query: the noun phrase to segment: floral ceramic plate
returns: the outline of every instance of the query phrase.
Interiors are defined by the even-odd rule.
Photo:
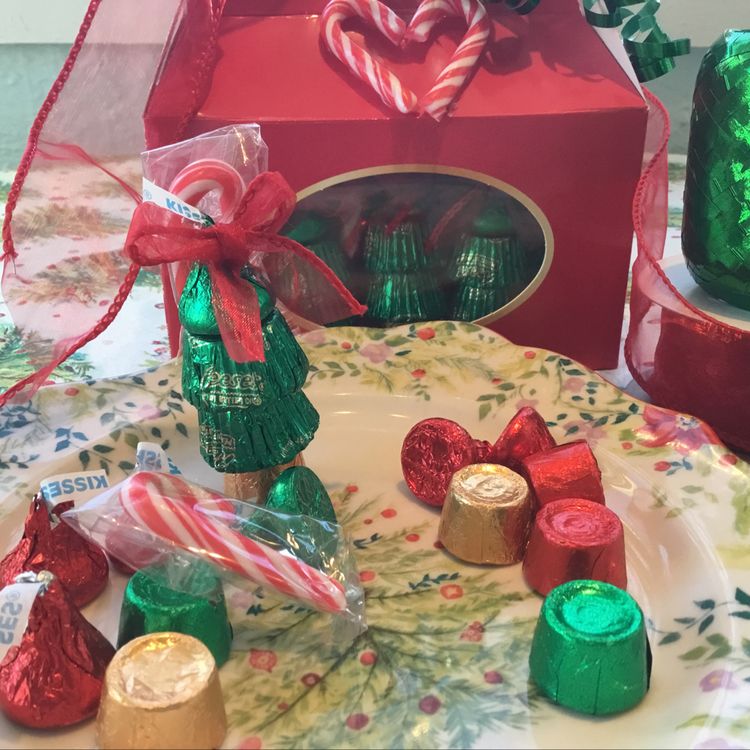
[[[695,420],[636,402],[571,360],[545,351],[520,348],[477,326],[441,322],[386,331],[346,328],[315,331],[302,337],[313,365],[307,391],[322,415],[321,429],[305,458],[328,485],[340,520],[352,538],[367,599],[368,631],[337,650],[320,648],[316,617],[237,592],[230,597],[237,650],[221,673],[230,725],[227,746],[243,748],[300,747],[742,747],[750,743],[750,471],[722,446],[709,428]],[[519,567],[493,568],[462,564],[436,545],[438,514],[411,498],[400,477],[399,450],[404,435],[417,420],[436,414],[459,420],[478,438],[494,439],[517,408],[527,404],[542,411],[558,441],[584,437],[592,444],[603,470],[609,504],[625,523],[631,591],[648,616],[654,661],[651,690],[641,705],[625,715],[600,720],[572,714],[549,704],[528,680],[528,650],[541,600],[524,586]],[[195,415],[179,394],[178,362],[139,375],[44,390],[30,403],[0,413],[0,484],[3,540],[10,546],[18,535],[27,500],[43,476],[101,464],[117,480],[132,468],[134,446],[140,439],[160,440],[188,476],[219,486],[220,480],[197,457]],[[93,724],[61,733],[31,734],[5,723],[0,724],[0,742],[5,746],[92,747]],[[114,576],[108,591],[85,612],[114,640],[122,581]]]

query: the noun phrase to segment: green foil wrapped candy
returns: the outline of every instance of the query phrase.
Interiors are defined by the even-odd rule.
[[[309,444],[319,423],[319,415],[301,389],[281,398],[270,401],[262,408],[247,409],[225,408],[205,408],[199,418],[199,438],[201,455],[217,471],[235,473],[256,471],[290,462]]]
[[[181,323],[192,335],[213,338],[220,338],[220,333],[212,303],[212,291],[209,273],[206,266],[195,264],[191,270],[180,298],[179,307],[179,317]],[[248,274],[244,276],[254,288],[258,296],[261,321],[265,321],[271,314],[275,308],[272,298],[266,289]]]
[[[332,526],[337,524],[336,514],[325,487],[315,473],[307,467],[295,466],[287,469],[278,476],[269,489],[264,508],[258,509],[243,523],[242,530],[246,535],[259,538],[273,546],[278,546],[280,541],[308,564],[321,569],[325,568],[327,559],[335,554],[338,544],[337,530]]]
[[[287,236],[309,249],[325,262],[341,281],[348,286],[349,281],[348,258],[341,246],[342,225],[340,220],[336,217],[328,217],[315,212],[305,212],[295,223],[292,229],[286,232]]]
[[[200,564],[192,569],[189,579],[181,582],[179,591],[169,587],[169,572],[163,568],[153,567],[137,571],[131,578],[125,590],[120,616],[117,648],[138,637],[153,632],[177,632],[190,635],[202,641],[210,650],[219,667],[229,659],[232,636],[221,581],[206,565]]]
[[[368,309],[367,318],[375,325],[391,326],[416,321],[444,318],[444,306],[436,282],[438,275],[437,263],[434,257],[425,255],[422,225],[417,219],[408,219],[391,228],[378,224],[369,224],[365,236],[364,265],[371,275],[366,297]]]
[[[578,580],[568,582],[552,590],[544,601],[534,635],[530,656],[530,674],[542,693],[558,705],[587,714],[603,715],[621,712],[634,707],[642,700],[648,690],[650,661],[643,614],[635,600],[622,589],[600,581]]]
[[[264,348],[266,352],[266,361],[237,363],[229,357],[220,339],[197,336],[185,332],[183,339],[183,393],[188,401],[197,406],[202,405],[218,408],[249,408],[260,407],[301,389],[305,381],[309,365],[307,357],[294,338],[290,336],[287,324],[278,310],[274,309],[263,324]]]
[[[266,497],[265,508],[288,514],[296,514],[307,515],[322,521],[337,524],[336,514],[329,495],[322,482],[312,470],[304,466],[295,466],[287,469],[278,476],[271,486]]]
[[[391,274],[375,277],[371,280],[366,302],[368,306],[368,317],[375,325],[393,326],[405,323],[440,319],[444,317],[442,300],[426,270],[421,277],[409,275]]]
[[[729,30],[705,53],[695,87],[687,161],[682,236],[682,246],[688,267],[696,282],[709,294],[750,311],[750,30]]]
[[[302,390],[309,367],[307,358],[267,291],[254,279],[247,277],[248,286],[253,285],[258,295],[266,361],[237,363],[229,356],[221,339],[213,308],[210,278],[206,267],[197,264],[190,273],[179,304],[180,319],[185,329],[183,333],[183,394],[198,410],[201,453],[206,461],[218,471],[234,474],[261,470],[289,462],[310,443],[319,424],[318,414]]]
[[[369,224],[366,229],[364,263],[367,270],[374,274],[410,273],[427,267],[428,259],[424,251],[424,241],[421,223],[417,220],[411,219],[391,227],[381,224]]]
[[[453,308],[453,317],[460,320],[477,320],[499,309],[521,291],[524,282],[525,268],[524,254],[518,242],[515,230],[506,209],[502,206],[491,206],[483,211],[473,223],[470,231],[462,239],[452,265],[451,276],[457,282]]]

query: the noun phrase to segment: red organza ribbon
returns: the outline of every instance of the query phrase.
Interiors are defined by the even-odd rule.
[[[239,271],[248,264],[261,279],[268,282],[274,295],[296,316],[323,324],[362,314],[367,308],[357,302],[326,264],[303,246],[277,233],[290,217],[295,205],[295,194],[280,173],[265,172],[259,175],[250,183],[232,222],[206,227],[190,224],[176,214],[150,203],[139,204],[134,213],[127,237],[125,251],[132,263],[107,311],[85,332],[60,341],[53,348],[49,362],[15,384],[0,396],[0,406],[28,399],[49,377],[54,368],[103,332],[116,317],[133,286],[140,267],[176,261],[207,263],[211,275],[214,307],[222,338],[230,355],[237,361],[256,361],[264,359],[264,353],[257,295],[252,286],[240,278]]]
[[[735,447],[750,452],[750,391],[747,374],[750,369],[750,333],[716,320],[687,301],[672,284],[661,265],[667,229],[668,205],[668,173],[667,146],[669,135],[669,117],[661,102],[647,91],[650,114],[646,144],[647,163],[636,191],[633,207],[633,219],[638,245],[638,255],[633,269],[630,305],[630,325],[625,347],[625,357],[633,377],[656,404],[696,416],[709,422],[723,440]],[[670,429],[677,429],[677,438],[663,426],[657,430],[660,446],[670,440],[683,442],[704,428],[691,418],[678,416],[669,422]]]
[[[280,173],[264,172],[253,180],[231,222],[204,227],[187,222],[178,215],[153,203],[141,203],[134,213],[125,247],[126,254],[139,266],[153,266],[174,262],[197,262],[207,265],[210,275],[214,310],[223,342],[230,356],[237,362],[264,360],[264,350],[258,300],[254,287],[239,276],[243,267],[249,264],[260,277],[269,280],[271,289],[290,311],[304,318],[314,317],[317,322],[327,323],[363,313],[366,308],[357,302],[325,263],[300,244],[277,233],[290,217],[295,205],[295,194]]]

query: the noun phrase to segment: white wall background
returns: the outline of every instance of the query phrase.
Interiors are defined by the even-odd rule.
[[[71,43],[75,35],[88,6],[88,0],[19,0],[0,0],[0,18],[4,19],[0,27],[0,43]],[[129,0],[114,0],[118,2],[126,2]]]
[[[723,30],[731,28],[739,28],[750,29],[750,0],[662,0],[662,7],[658,15],[663,27],[673,38],[690,36],[694,47],[706,47],[711,45]]]
[[[71,43],[88,5],[88,0],[0,0],[0,43]],[[663,0],[660,15],[664,26],[672,36],[690,36],[695,47],[708,47],[723,29],[734,27],[750,28],[750,0]],[[109,0],[116,2],[130,2],[130,0]],[[543,2],[555,2],[555,0],[543,0]],[[160,0],[150,0],[156,4]]]
[[[0,44],[71,44],[89,5],[89,0],[0,0]],[[126,41],[131,34],[144,42],[154,41],[159,42],[158,33],[153,40],[148,38],[149,31],[154,26],[148,22],[150,8],[158,7],[162,0],[108,0],[112,2],[125,3],[132,7],[133,11],[131,18],[132,23],[118,29],[118,38]]]

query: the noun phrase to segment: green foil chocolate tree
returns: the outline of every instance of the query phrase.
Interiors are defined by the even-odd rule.
[[[189,275],[180,299],[179,314],[183,328],[183,391],[185,398],[198,409],[200,450],[204,459],[215,469],[226,474],[228,494],[245,497],[257,494],[263,499],[264,490],[285,466],[299,462],[298,455],[311,441],[319,423],[319,416],[302,390],[309,368],[308,360],[265,288],[247,272],[242,275],[257,291],[266,361],[237,363],[230,357],[222,340],[213,307],[211,282],[208,270],[204,265],[195,265]]]
[[[499,204],[484,209],[473,222],[469,232],[462,237],[452,265],[451,274],[455,284],[455,293],[453,307],[453,318],[469,321],[479,319],[505,305],[521,290],[525,275],[523,251],[519,245],[514,227],[506,209]]]
[[[418,218],[409,218],[392,227],[378,223],[368,224],[364,241],[364,266],[371,274],[366,299],[369,320],[376,325],[388,326],[423,320],[443,318],[444,308],[437,285],[438,273],[433,260],[425,252],[422,226]]]

